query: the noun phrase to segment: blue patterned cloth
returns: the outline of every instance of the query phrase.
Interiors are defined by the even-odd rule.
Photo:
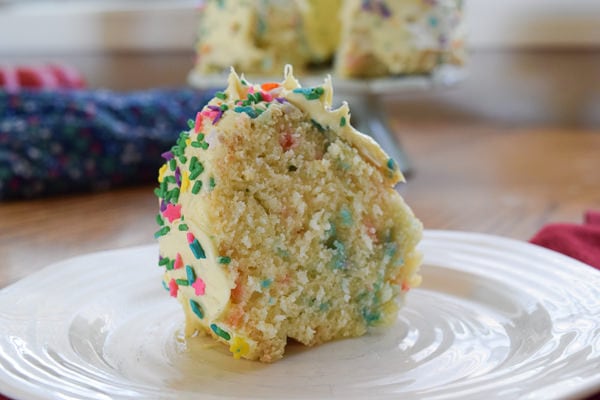
[[[25,90],[10,94],[0,89],[0,200],[30,198],[41,196],[108,189],[113,187],[151,182],[157,178],[157,168],[163,163],[160,154],[170,148],[182,130],[188,130],[188,119],[193,118],[212,96],[213,92],[201,92],[191,89],[170,89],[120,93],[104,90],[75,90],[53,91]]]

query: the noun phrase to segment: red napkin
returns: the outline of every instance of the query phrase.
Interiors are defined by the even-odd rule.
[[[554,223],[544,226],[529,242],[551,249],[579,260],[596,268],[600,269],[600,210],[590,210],[585,213],[583,224]]]

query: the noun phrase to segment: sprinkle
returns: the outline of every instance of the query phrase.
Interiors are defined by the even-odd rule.
[[[261,287],[264,288],[268,288],[272,283],[272,279],[266,279],[261,282]]]
[[[277,97],[279,98],[275,98],[276,101],[280,103],[288,102],[287,101],[286,99],[282,97]]]
[[[180,190],[182,192],[188,191],[186,190],[188,189],[190,184],[189,173],[186,171],[185,171],[182,173]]]
[[[159,183],[163,181],[168,168],[166,163],[159,169],[158,181]]]
[[[280,87],[280,84],[275,82],[266,82],[261,85],[262,90],[266,91],[267,92],[279,87]]]
[[[194,132],[197,133],[199,132],[202,126],[203,122],[203,117],[200,111],[196,114],[196,118],[194,126]]]
[[[167,204],[164,200],[161,200],[160,205],[160,212],[162,212],[166,210]]]
[[[185,279],[175,279],[176,283],[180,286],[189,286],[189,281]]]
[[[193,186],[192,189],[192,193],[194,194],[198,194],[200,191],[202,187],[202,181],[196,181]]]
[[[271,94],[264,92],[260,92],[260,94],[263,100],[267,102],[271,102],[273,100],[273,96]]]
[[[160,213],[156,215],[156,221],[159,226],[163,226],[164,225],[164,221],[160,214]]]
[[[161,229],[156,232],[155,231],[154,237],[157,238],[158,238],[165,235],[170,232],[170,227],[168,226],[163,226]]]
[[[196,279],[196,276],[194,270],[190,265],[186,265],[185,270],[186,268],[186,273],[187,279],[188,281],[194,283]]]
[[[170,290],[167,284],[163,281],[161,281],[163,287],[166,291],[170,291]]]
[[[174,269],[174,266],[175,260],[169,259],[168,263],[165,266],[168,271],[169,269],[169,271]]]
[[[200,147],[205,150],[209,147],[209,144],[206,142],[202,142],[201,144],[200,142]]]
[[[237,113],[246,113],[250,118],[254,118],[258,117],[258,115],[255,110],[251,107],[247,106],[237,106],[239,107],[235,107],[234,110]]]
[[[196,278],[192,285],[190,285],[194,288],[196,296],[201,296],[205,294],[206,284],[201,278],[197,277]]]
[[[396,164],[395,161],[391,158],[389,158],[387,162],[387,166],[390,170],[394,170],[396,168]]]
[[[218,91],[215,93],[215,97],[222,100],[226,100],[227,99],[227,95],[224,92]]]
[[[345,117],[341,117],[340,122],[340,127],[344,127],[345,126],[347,122]]]
[[[312,88],[297,88],[293,90],[294,93],[298,93],[303,95],[307,100],[314,100],[318,99],[323,95],[324,91],[325,90],[321,87],[316,87]]]
[[[179,167],[177,167],[174,174],[175,182],[178,186],[181,186],[181,171]]]
[[[194,120],[190,119],[188,119],[187,122],[187,124],[189,128],[190,129],[194,128]]]
[[[173,267],[174,269],[178,269],[183,267],[183,263],[182,258],[180,253],[177,253],[176,256],[175,261]]]
[[[172,172],[173,171],[175,170],[177,166],[176,161],[175,159],[172,159],[168,161],[169,168]]]
[[[244,356],[245,356],[249,353],[250,347],[248,343],[242,338],[238,336],[236,336],[233,340],[229,348],[230,352],[234,354],[233,355],[234,359],[239,359]]]
[[[189,244],[191,250],[194,255],[197,259],[205,259],[206,255],[204,250],[201,245],[198,239],[194,238],[193,242]]]
[[[179,231],[188,231],[189,228],[187,224],[183,223],[178,226]]]
[[[231,262],[231,258],[227,256],[221,256],[217,257],[217,262],[220,264],[229,264]]]
[[[181,204],[177,205],[172,204],[168,204],[166,209],[163,213],[163,216],[166,217],[169,221],[171,223],[175,220],[181,218]]]
[[[211,176],[209,179],[209,186],[210,190],[215,189],[213,188],[217,185],[216,184],[214,177]]]
[[[228,341],[229,340],[231,339],[230,334],[213,323],[210,326],[213,332],[218,336]]]
[[[163,157],[166,161],[170,161],[174,157],[172,152],[171,151],[167,151],[161,154],[162,159]]]
[[[158,265],[160,266],[164,266],[168,264],[170,260],[168,257],[160,257],[159,255],[159,260]]]
[[[204,314],[202,309],[200,305],[195,301],[190,299],[190,306],[193,312],[201,319],[205,318],[204,317]]]
[[[169,287],[170,295],[173,297],[177,297],[178,291],[178,286],[175,280],[173,279],[172,278],[169,282]]]
[[[340,215],[342,219],[343,224],[347,226],[349,226],[353,224],[352,214],[351,213],[349,209],[344,206],[340,211]]]

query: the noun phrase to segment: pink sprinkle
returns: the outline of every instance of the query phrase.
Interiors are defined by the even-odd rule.
[[[163,212],[163,216],[167,218],[171,224],[174,220],[181,218],[181,205],[176,205],[169,203],[166,208]]]
[[[255,93],[254,87],[250,86],[248,90],[248,91],[250,94],[254,94],[254,91]]]
[[[261,91],[261,96],[265,102],[271,102],[273,100],[273,96],[270,94],[263,91]]]
[[[196,296],[201,296],[205,294],[205,290],[206,286],[205,282],[200,278],[196,276],[196,279],[192,285],[190,285],[194,288]]]
[[[194,242],[195,238],[195,236],[190,232],[187,233],[187,238],[188,244],[190,244]]]
[[[173,279],[172,278],[169,282],[169,291],[171,296],[173,297],[177,297],[178,291],[178,286],[175,280]]]
[[[196,116],[196,118],[194,126],[194,132],[197,133],[200,131],[203,121],[203,117],[201,113],[202,112],[198,112]]]
[[[181,255],[178,253],[177,253],[173,268],[176,269],[182,268],[183,267],[183,263]]]

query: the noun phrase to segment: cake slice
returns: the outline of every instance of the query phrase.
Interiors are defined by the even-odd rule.
[[[347,103],[336,109],[331,109],[332,89],[329,77],[321,86],[302,88],[288,65],[283,82],[253,85],[231,71],[226,91],[218,93],[197,115],[188,132],[183,132],[172,149],[164,155],[166,162],[159,172],[159,187],[156,191],[160,203],[158,239],[160,252],[159,265],[165,268],[163,284],[170,294],[181,302],[186,316],[186,334],[204,333],[225,344],[235,357],[270,362],[282,358],[288,337],[309,346],[336,339],[364,335],[369,327],[394,322],[403,294],[420,283],[418,271],[420,256],[415,248],[421,236],[422,226],[393,187],[404,178],[396,165],[371,138],[360,133],[352,127]]]
[[[335,72],[343,77],[358,77],[362,78],[403,74],[417,74],[430,73],[437,67],[444,64],[455,65],[463,65],[465,56],[464,43],[464,27],[462,15],[462,0],[447,0],[437,1],[415,0],[392,1],[382,0],[345,0],[340,15],[343,22],[340,43],[336,59]]]

